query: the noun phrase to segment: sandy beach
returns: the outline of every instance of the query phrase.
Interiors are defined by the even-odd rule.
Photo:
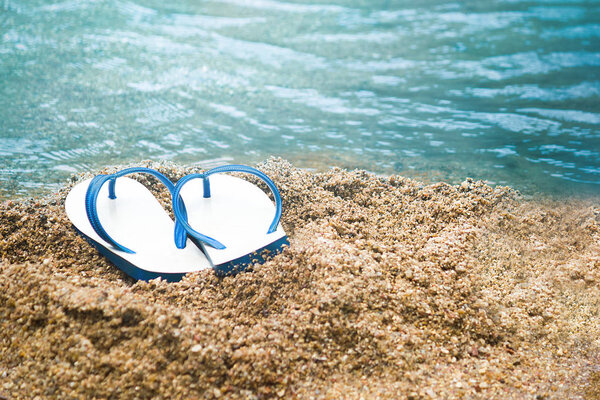
[[[219,278],[211,271],[189,274],[179,283],[135,282],[107,262],[71,226],[62,208],[69,186],[48,197],[2,202],[0,213],[0,399],[218,399],[600,399],[600,205],[578,200],[563,202],[523,199],[511,188],[490,186],[470,179],[459,185],[427,184],[398,176],[380,177],[360,171],[332,170],[321,174],[301,170],[278,158],[257,166],[277,183],[284,201],[283,225],[290,238],[290,247],[272,259],[236,276]],[[166,163],[145,163],[175,180],[197,169]],[[168,207],[169,197],[155,181],[140,177]]]

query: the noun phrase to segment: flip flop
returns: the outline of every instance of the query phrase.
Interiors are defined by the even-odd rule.
[[[266,253],[276,253],[289,243],[286,235],[279,222],[282,214],[282,201],[277,187],[267,175],[257,169],[241,165],[230,165],[214,168],[202,174],[191,174],[180,179],[175,186],[173,194],[173,208],[176,219],[191,238],[195,239],[197,244],[201,246],[219,276],[240,272],[253,262],[264,262]],[[220,174],[226,172],[242,172],[256,176],[265,182],[274,195],[275,206],[268,195],[257,186],[240,178]]]
[[[186,246],[187,234],[180,223],[174,223],[158,201],[146,187],[140,183],[124,176],[133,173],[147,173],[157,178],[174,194],[175,186],[168,178],[153,169],[137,167],[123,170],[111,175],[100,175],[82,182],[72,188],[65,201],[66,212],[74,227],[93,245],[114,264],[134,279],[148,280],[160,277],[168,281],[179,281],[185,273],[211,268],[211,264],[201,249],[194,245]],[[181,203],[179,212],[185,219],[185,206]]]

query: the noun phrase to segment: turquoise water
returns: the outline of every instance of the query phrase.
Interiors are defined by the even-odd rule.
[[[75,172],[144,159],[165,160],[209,166],[229,162],[254,163],[273,155],[281,156],[301,167],[323,170],[331,166],[366,169],[381,174],[398,173],[425,179],[458,182],[468,176],[499,184],[509,184],[523,191],[567,195],[600,195],[600,1],[554,0],[483,0],[455,2],[375,0],[315,1],[235,0],[165,2],[146,0],[126,1],[114,0],[53,2],[0,0],[0,197],[22,196],[55,189]]]

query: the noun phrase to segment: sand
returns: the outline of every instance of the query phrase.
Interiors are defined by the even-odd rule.
[[[290,247],[264,264],[236,276],[219,278],[211,271],[189,274],[179,283],[132,281],[104,259],[73,230],[62,208],[68,188],[45,198],[3,202],[0,209],[0,399],[58,398],[63,399],[205,399],[228,398],[259,399],[600,399],[600,207],[588,201],[557,202],[524,200],[512,189],[467,180],[460,185],[426,184],[397,176],[379,177],[360,171],[333,170],[321,174],[298,169],[283,160],[273,159],[258,166],[279,185],[285,206],[282,222],[290,238]],[[197,169],[162,163],[144,163],[175,179]],[[141,179],[152,188],[159,188],[155,181]],[[168,204],[167,193],[156,192]]]

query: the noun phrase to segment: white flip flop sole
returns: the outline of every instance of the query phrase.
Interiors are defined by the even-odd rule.
[[[255,185],[245,180],[224,174],[210,175],[210,187],[211,197],[203,198],[203,181],[199,179],[192,180],[186,183],[180,194],[186,207],[188,215],[188,223],[197,231],[222,243],[227,248],[219,250],[200,242],[201,246],[218,273],[229,273],[238,266],[262,259],[261,254],[264,250],[275,251],[288,244],[286,235],[280,224],[274,232],[267,234],[268,230],[276,212],[276,208],[269,196]]]
[[[67,215],[76,229],[84,235],[98,250],[118,267],[135,279],[149,280],[158,277],[171,281],[178,281],[186,273],[211,268],[211,264],[204,253],[188,239],[186,247],[182,249],[177,248],[174,241],[174,223],[158,201],[144,185],[128,177],[119,177],[116,182],[116,199],[109,199],[107,183],[100,190],[97,202],[97,212],[102,225],[110,236],[117,242],[133,250],[133,254],[118,250],[102,239],[94,230],[87,217],[85,206],[85,198],[91,179],[82,182],[72,188],[65,201],[65,207]]]

